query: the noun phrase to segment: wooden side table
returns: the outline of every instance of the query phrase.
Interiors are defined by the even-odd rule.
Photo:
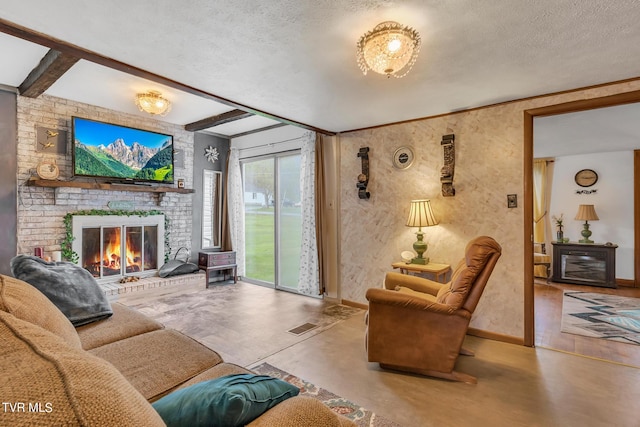
[[[424,273],[429,273],[434,275],[437,282],[446,283],[447,274],[451,271],[450,265],[446,264],[429,263],[424,265],[418,264],[412,264],[401,261],[402,262],[397,262],[391,264],[394,269],[399,269],[402,274],[409,274],[409,272]]]
[[[226,251],[224,252],[199,252],[198,265],[200,269],[205,270],[206,276],[206,286],[209,287],[210,274],[212,271],[223,270],[232,272],[233,283],[237,283],[237,272],[236,255],[234,251]],[[225,271],[224,276],[224,280],[227,280]]]

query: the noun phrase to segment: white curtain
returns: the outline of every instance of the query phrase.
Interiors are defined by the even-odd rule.
[[[236,253],[237,271],[237,275],[242,277],[245,276],[245,236],[243,188],[239,154],[239,150],[235,148],[231,148],[229,157],[227,191],[228,196],[229,222],[229,226],[232,248]]]
[[[307,132],[303,137],[301,152],[300,188],[301,194],[302,233],[301,246],[299,280],[299,292],[306,295],[319,295],[318,259],[316,237],[315,198],[315,148],[316,140],[314,132]]]

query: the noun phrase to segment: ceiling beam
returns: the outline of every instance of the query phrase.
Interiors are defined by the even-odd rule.
[[[67,71],[76,63],[81,59],[71,54],[61,52],[53,49],[50,49],[41,60],[37,66],[30,72],[26,79],[22,82],[18,88],[20,95],[32,98],[36,98],[46,91],[50,87]]]
[[[244,132],[238,134],[230,135],[229,138],[232,139],[252,134],[266,131],[284,126],[287,124],[281,123],[277,124],[276,124],[265,127],[259,128],[252,130]]]
[[[135,67],[114,59],[106,57],[78,46],[33,30],[4,19],[0,17],[0,31],[7,34],[63,52],[100,65],[126,73],[188,93],[208,99],[267,118],[327,135],[335,135],[336,133],[265,112],[233,101],[208,92],[142,69]]]
[[[246,111],[236,109],[217,115],[213,116],[191,123],[184,125],[185,130],[193,132],[205,129],[239,120],[254,116],[254,114]]]

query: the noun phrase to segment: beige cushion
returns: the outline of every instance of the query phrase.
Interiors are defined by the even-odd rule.
[[[195,376],[220,363],[222,359],[217,353],[189,337],[177,331],[168,329],[161,329],[121,340],[88,351],[112,363],[135,388],[149,401],[157,400],[171,390]]]
[[[247,425],[249,427],[289,427],[312,426],[333,427],[356,426],[355,423],[334,413],[320,401],[312,397],[304,396],[296,396],[280,403]]]
[[[181,389],[200,382],[218,378],[229,375],[240,374],[247,374],[252,372],[244,368],[234,364],[225,362],[222,362],[210,368],[177,387],[176,389]]]
[[[24,426],[113,426],[164,426],[163,421],[148,402],[130,385],[116,369],[108,363],[78,348],[66,344],[61,338],[38,326],[20,319],[6,312],[0,312],[0,370],[2,377],[0,392],[3,402],[31,404],[31,410],[13,412],[4,410],[0,419],[1,425]]]
[[[113,315],[106,319],[77,327],[76,330],[82,344],[83,349],[88,350],[120,340],[163,328],[162,324],[152,319],[133,309],[118,303],[111,304],[113,311]]]
[[[0,275],[0,310],[9,313],[18,318],[41,327],[58,336],[64,340],[67,344],[79,348],[81,347],[81,342],[75,329],[71,323],[63,313],[43,294],[37,289],[26,282],[9,276]]]

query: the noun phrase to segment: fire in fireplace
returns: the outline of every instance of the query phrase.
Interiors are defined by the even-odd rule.
[[[119,275],[130,273],[139,273],[149,270],[154,270],[158,269],[157,248],[157,226],[138,226],[128,227],[109,227],[83,228],[82,233],[82,253],[83,267],[96,277]],[[126,239],[121,239],[123,234]]]
[[[164,258],[164,243],[160,239],[164,234],[164,218],[160,215],[147,217],[99,216],[73,216],[74,249],[79,255],[79,264],[98,279],[113,279],[128,275],[145,276],[156,272]]]

